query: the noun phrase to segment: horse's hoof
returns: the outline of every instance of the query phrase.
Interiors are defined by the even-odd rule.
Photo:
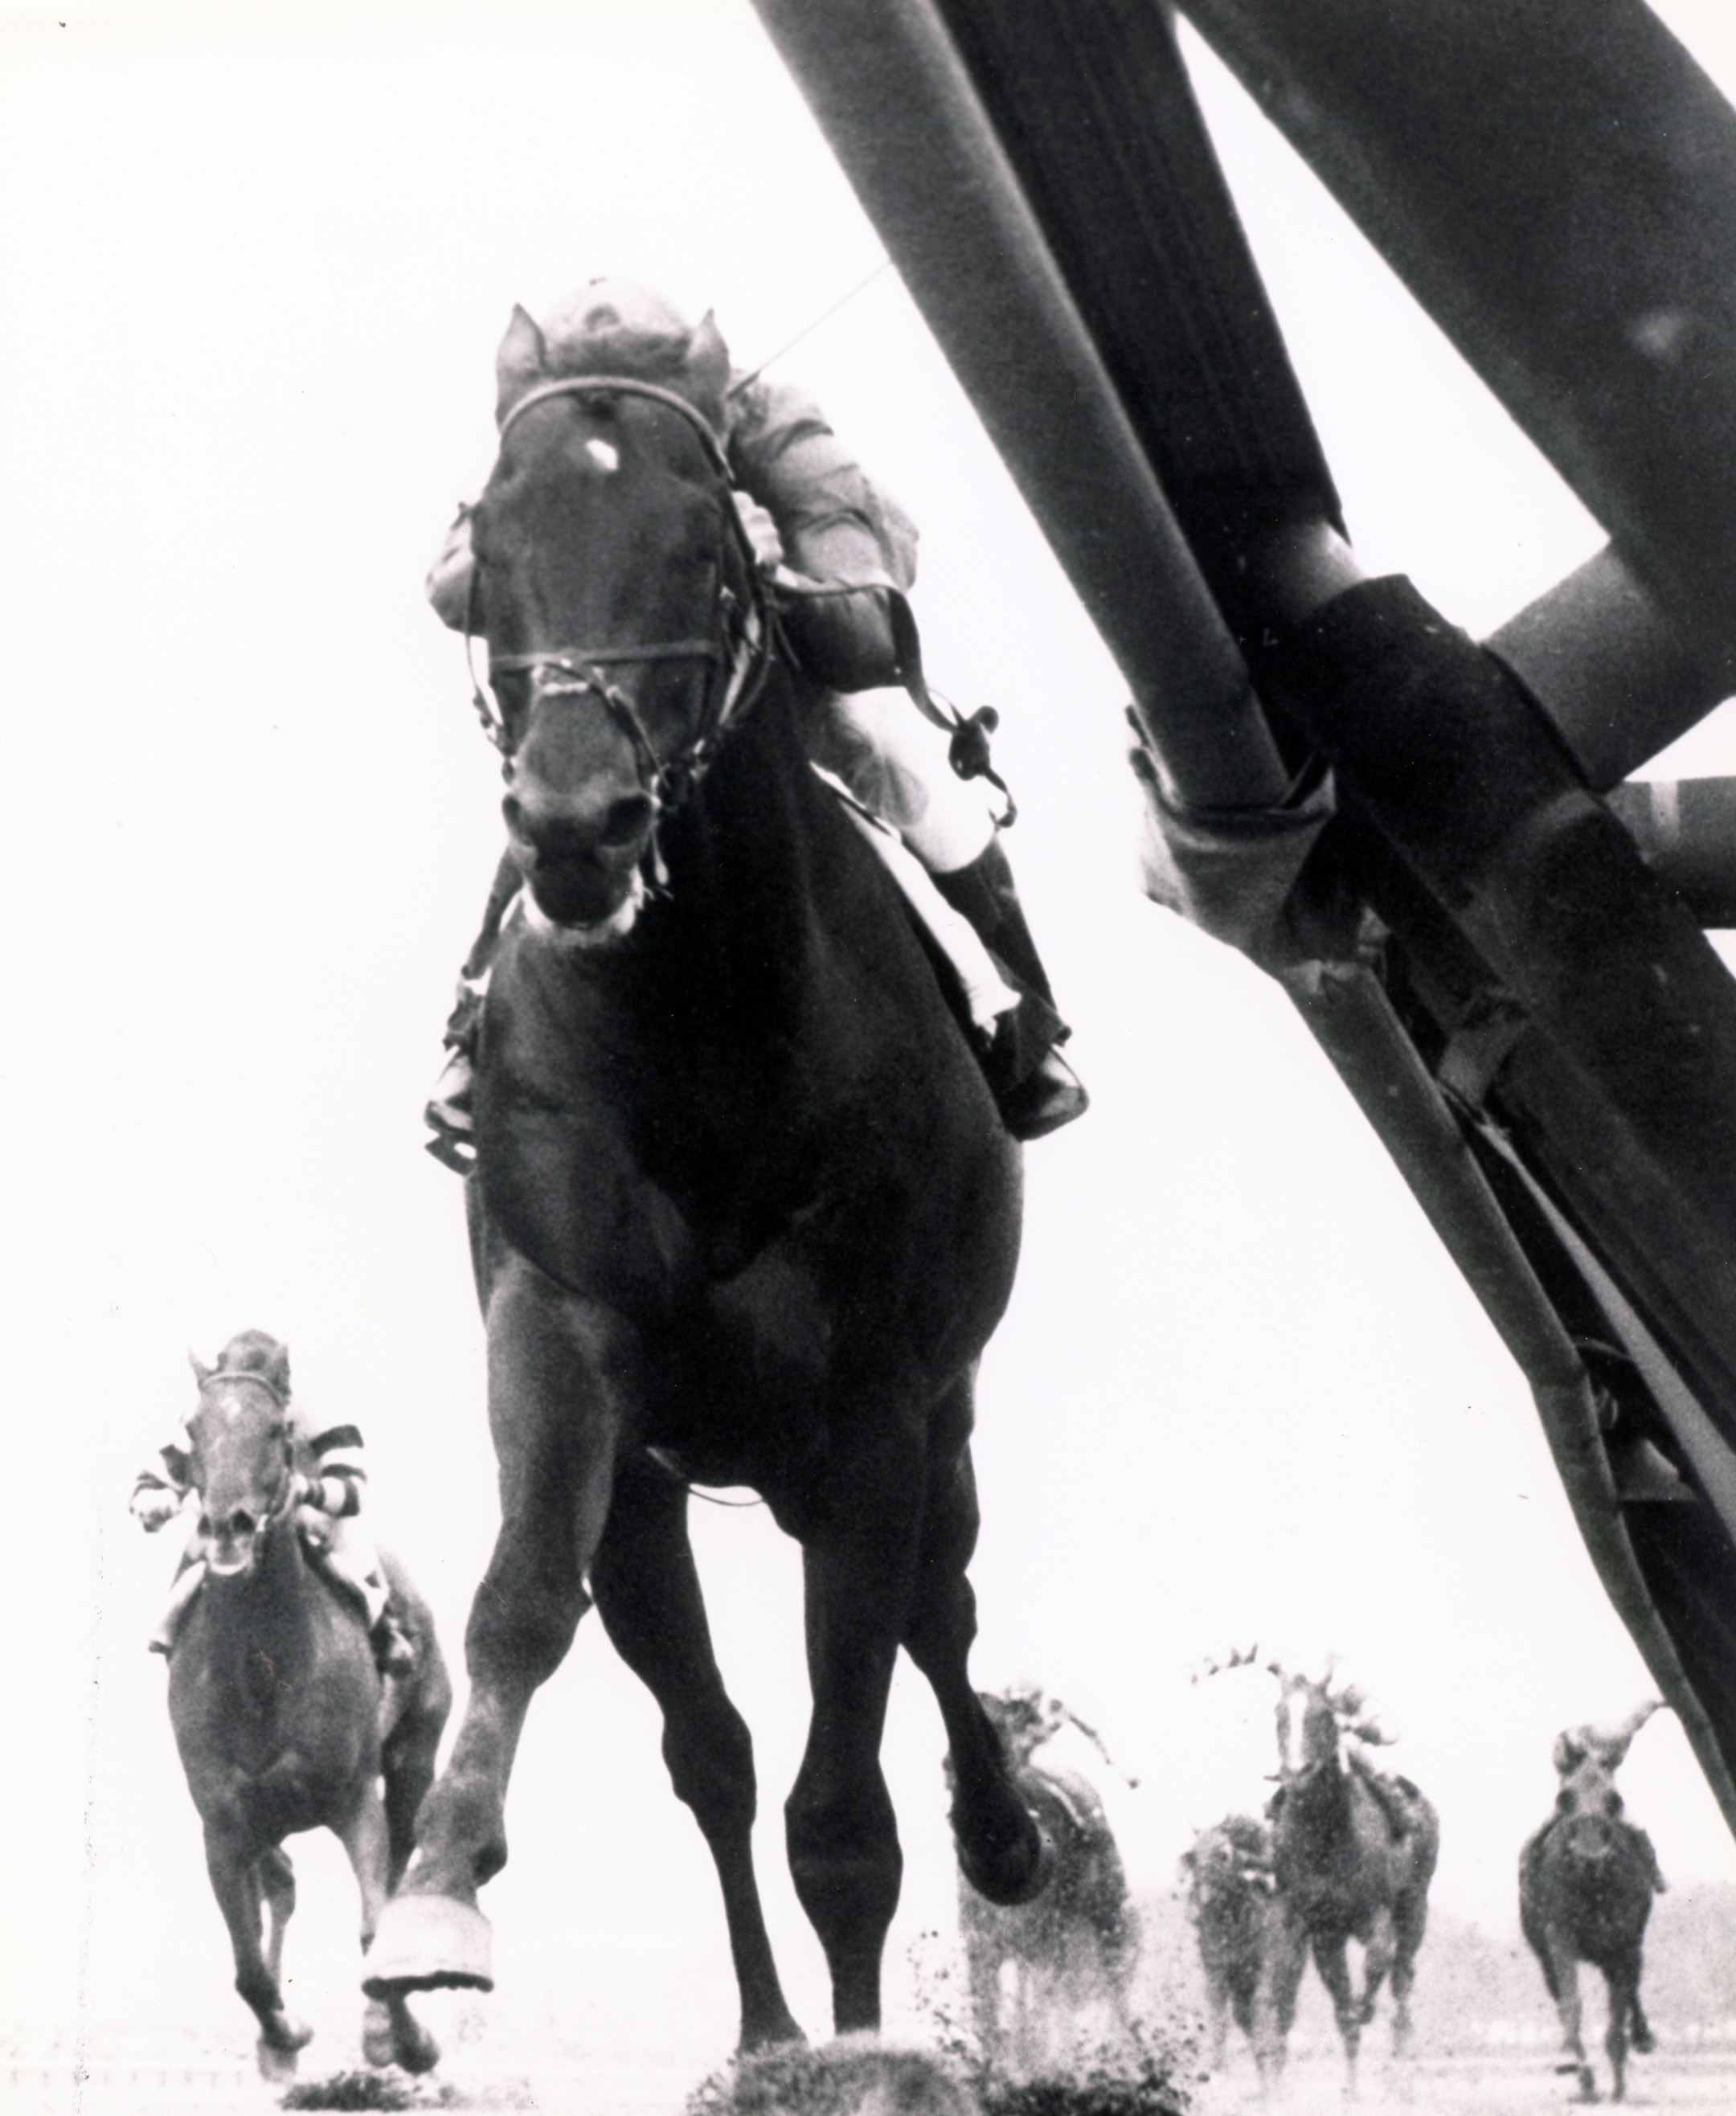
[[[368,2065],[380,2070],[395,2065],[411,2073],[421,2073],[433,2069],[441,2056],[439,2044],[409,2013],[400,2001],[395,2009],[387,2001],[371,2000],[365,2011],[361,2041],[362,2054]]]
[[[392,1999],[414,1990],[446,1988],[492,1989],[490,1926],[486,1916],[472,1905],[444,1897],[412,1895],[394,1898],[387,1902],[367,1957],[362,1988],[370,1999]]]
[[[989,1857],[979,1860],[968,1852],[961,1838],[956,1842],[960,1871],[970,1887],[989,1902],[1003,1908],[1026,1905],[1044,1892],[1053,1877],[1056,1856],[1046,1834],[1032,1820],[1029,1838],[992,1847]]]
[[[441,2049],[436,2039],[410,2016],[407,2010],[403,2012],[395,2040],[395,2061],[403,2070],[416,2076],[432,2071],[440,2062]]]
[[[396,2043],[389,2009],[384,2000],[371,1999],[365,2009],[361,2039],[362,2054],[366,2063],[373,2068],[383,2069],[396,2062]]]
[[[280,2082],[294,2078],[297,2069],[297,2054],[312,2038],[312,2027],[286,2019],[283,2027],[270,2036],[262,2032],[256,2042],[256,2058],[260,2076],[269,2082]]]
[[[767,2049],[797,2045],[806,2045],[807,2037],[792,2016],[785,2009],[781,2015],[751,2022],[744,2018],[736,2054],[744,2057]]]

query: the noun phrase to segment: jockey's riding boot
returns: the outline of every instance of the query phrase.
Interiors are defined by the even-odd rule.
[[[463,1046],[449,1043],[447,1060],[423,1112],[423,1120],[431,1135],[424,1142],[426,1149],[444,1165],[466,1176],[475,1165],[475,1149],[472,1097],[475,1074],[470,1054]]]
[[[480,1027],[486,973],[474,982],[467,973],[460,977],[457,1001],[445,1028],[446,1060],[424,1111],[424,1121],[432,1136],[424,1142],[427,1151],[447,1166],[467,1176],[475,1163],[472,1096],[475,1051]]]
[[[173,1585],[169,1601],[158,1626],[148,1641],[148,1651],[172,1656],[186,1612],[205,1578],[207,1568],[203,1560],[196,1560],[179,1573]]]
[[[424,1143],[430,1154],[461,1175],[468,1175],[475,1164],[472,1097],[475,1057],[484,998],[504,914],[522,885],[522,874],[509,853],[501,857],[480,927],[460,973],[456,1001],[445,1029],[446,1061],[424,1111],[424,1122],[433,1135]]]
[[[932,874],[935,885],[948,904],[965,918],[1020,996],[1019,1006],[1002,1015],[981,1061],[1007,1129],[1021,1143],[1040,1138],[1082,1116],[1089,1103],[1088,1093],[1057,1047],[1071,1033],[1054,1007],[1051,987],[1020,904],[1010,863],[997,835],[975,859],[960,869]]]

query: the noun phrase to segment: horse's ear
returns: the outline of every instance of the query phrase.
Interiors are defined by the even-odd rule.
[[[532,387],[547,376],[546,346],[541,329],[522,306],[515,304],[509,324],[497,354],[497,422],[503,419],[513,403]]]
[[[188,1353],[188,1359],[190,1365],[201,1387],[214,1375],[217,1369],[206,1365],[190,1350]]]
[[[692,334],[684,364],[683,387],[721,439],[727,422],[725,407],[730,370],[730,355],[712,312],[708,310]]]

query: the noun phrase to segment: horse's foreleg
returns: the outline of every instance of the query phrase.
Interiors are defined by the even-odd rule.
[[[782,1993],[767,1930],[752,1857],[751,1836],[757,1804],[751,1736],[725,1691],[716,1664],[686,1525],[687,1491],[664,1474],[629,1464],[618,1480],[614,1503],[590,1576],[598,1612],[615,1649],[655,1695],[664,1716],[663,1754],[675,1793],[692,1810],[710,1849],[718,1873],[741,2005],[740,2048],[744,2050],[804,2038]]]
[[[371,1782],[363,1788],[348,1821],[335,1830],[350,1861],[361,1900],[361,1948],[365,1958],[369,1954],[386,1901],[390,1868],[390,1833],[380,1788]],[[364,2057],[370,2064],[383,2067],[395,2063],[417,2074],[431,2069],[440,2056],[438,2044],[411,2016],[401,1990],[368,1999],[364,2012],[361,2042]]]
[[[489,1414],[498,1462],[502,1521],[486,1575],[474,1599],[465,1640],[471,1695],[449,1762],[421,1806],[417,1850],[380,1922],[364,1985],[372,1996],[441,1985],[492,1986],[489,1928],[476,1902],[477,1891],[506,1863],[504,1802],[530,1698],[563,1660],[589,1599],[583,1582],[602,1534],[637,1359],[631,1332],[606,1310],[568,1294],[523,1259],[509,1256],[494,1281],[487,1303]]]
[[[1207,1995],[1208,2068],[1212,2073],[1221,2072],[1224,2066],[1227,2046],[1230,2006],[1228,1996],[1218,1979],[1209,1978]]]
[[[1550,1976],[1562,2027],[1564,2061],[1556,2066],[1559,2072],[1576,2075],[1580,2099],[1589,2101],[1596,2099],[1596,2082],[1592,2070],[1587,2061],[1582,2037],[1582,2017],[1577,1960],[1570,1945],[1554,1944],[1552,1936],[1550,1949]]]
[[[915,1582],[903,1643],[932,1689],[946,1730],[955,1791],[951,1817],[961,1870],[969,1884],[991,1902],[1009,1906],[1028,1902],[1043,1888],[1050,1869],[1041,1834],[1017,1790],[1007,1759],[969,1681],[968,1661],[977,1626],[974,1596],[966,1575],[980,1522],[969,1449],[931,1471]]]
[[[1371,1920],[1370,1935],[1364,1946],[1363,1988],[1358,2010],[1361,2026],[1370,2026],[1375,2017],[1379,1992],[1393,1966],[1397,1952],[1397,1935],[1393,1918],[1389,1911],[1380,1911]]]
[[[1635,2047],[1638,2047],[1638,2030],[1646,2026],[1637,2001],[1640,1964],[1637,1958],[1617,1960],[1605,1970],[1609,1999],[1605,2047],[1612,2072],[1612,2099],[1624,2100],[1630,2018],[1636,2023]]]
[[[1001,1952],[991,1933],[972,1928],[970,1911],[961,1904],[960,1923],[965,1942],[968,1986],[972,2026],[983,2054],[992,2059],[1001,2055],[1004,2032],[1001,2017]]]
[[[1254,2049],[1263,2095],[1275,2092],[1282,2081],[1288,2035],[1295,2016],[1296,1999],[1307,1957],[1307,1934],[1302,1921],[1280,1898],[1268,1905],[1262,1921],[1259,1972],[1252,2008]]]
[[[229,1933],[236,1970],[235,1989],[255,2015],[260,2031],[256,2054],[262,2077],[276,2082],[293,2076],[297,2051],[311,2040],[312,2030],[289,2016],[284,2009],[279,1980],[283,1930],[295,1902],[292,1873],[287,1858],[274,1847],[260,1856],[223,1831],[207,1826],[205,1833],[207,1866],[214,1893]],[[272,1926],[269,1955],[261,1947],[261,1893],[269,1896]]]
[[[837,1500],[833,1521],[804,1546],[806,1633],[813,1711],[803,1760],[785,1808],[790,1866],[799,1898],[822,1944],[831,1976],[835,2025],[839,2034],[879,2026],[881,1963],[885,1937],[899,1898],[902,1864],[894,1815],[878,1757],[896,1655],[906,1626],[918,1543],[923,1473],[921,1440],[892,1413],[863,1416],[855,1429],[873,1436],[832,1470]]]
[[[288,1925],[296,1907],[297,1894],[293,1865],[287,1852],[280,1845],[269,1847],[259,1858],[255,1867],[267,1924],[264,1956],[271,1980],[281,1988],[283,1950]]]
[[[1643,2010],[1638,1988],[1640,1969],[1637,1964],[1631,2000],[1631,2040],[1632,2049],[1642,2054],[1649,2054],[1655,2049],[1655,2039]]]
[[[1340,1937],[1316,1934],[1311,1943],[1315,1964],[1332,1999],[1336,2020],[1344,2046],[1346,2062],[1345,2094],[1350,2097],[1356,2093],[1361,2028],[1364,2019],[1364,2001],[1355,1993],[1347,1960],[1346,1940]]]
[[[434,1782],[438,1746],[450,1708],[452,1691],[444,1667],[423,1664],[414,1678],[414,1686],[398,1718],[384,1732],[382,1745],[382,1769],[389,1847],[387,1878],[389,1891],[397,1887],[414,1849],[416,1825],[421,1806]]]

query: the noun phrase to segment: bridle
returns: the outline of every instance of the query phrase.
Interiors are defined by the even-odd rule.
[[[763,690],[773,656],[776,627],[754,552],[729,494],[731,476],[721,441],[702,413],[675,392],[629,377],[602,375],[558,379],[534,387],[512,406],[500,422],[501,442],[525,412],[555,398],[633,395],[675,411],[695,432],[721,488],[725,536],[733,540],[744,561],[745,596],[739,598],[721,572],[711,636],[615,646],[575,645],[517,655],[490,654],[489,689],[502,674],[526,676],[532,703],[550,697],[594,698],[628,738],[634,752],[641,789],[652,803],[654,821],[649,859],[661,879],[655,822],[679,807],[709,769],[724,736]],[[612,668],[689,659],[710,664],[711,671],[698,727],[667,757],[657,755],[630,697],[606,673]],[[490,740],[509,762],[513,749],[504,713],[484,691],[470,660],[474,705]],[[478,569],[473,564],[464,632],[468,660],[480,618]]]
[[[200,1392],[200,1398],[216,1383],[249,1383],[265,1392],[278,1414],[276,1436],[283,1442],[283,1459],[286,1472],[292,1470],[292,1447],[288,1433],[287,1394],[265,1373],[249,1368],[218,1368],[202,1378]],[[258,1525],[260,1532],[284,1519],[294,1510],[296,1484],[294,1474],[285,1474],[269,1511]]]

